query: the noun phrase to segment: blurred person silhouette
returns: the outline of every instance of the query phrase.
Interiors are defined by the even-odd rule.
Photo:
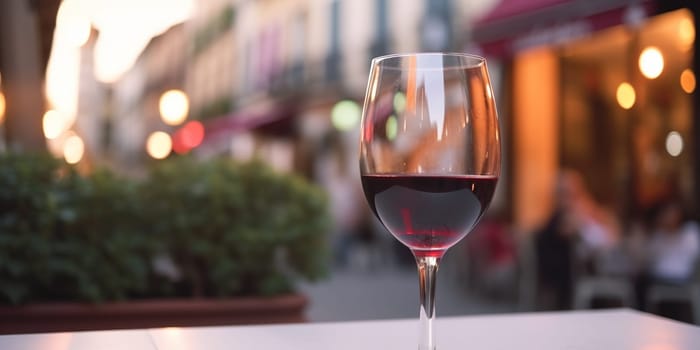
[[[555,206],[552,214],[544,226],[536,233],[535,244],[537,259],[538,282],[541,301],[545,308],[570,309],[575,275],[579,273],[600,273],[609,267],[599,264],[600,258],[616,248],[619,240],[619,226],[615,217],[610,211],[597,203],[588,191],[580,174],[572,170],[561,170],[555,189]]]
[[[697,222],[689,220],[680,201],[673,198],[661,201],[652,207],[650,214],[650,235],[645,248],[646,256],[645,266],[637,282],[637,303],[643,308],[646,302],[646,293],[650,284],[682,285],[690,282],[695,272],[697,261],[700,257],[700,227]]]

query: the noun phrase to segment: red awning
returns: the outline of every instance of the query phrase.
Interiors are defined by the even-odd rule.
[[[559,44],[589,35],[596,31],[622,24],[637,24],[654,13],[654,1],[646,0],[502,0],[490,12],[476,21],[472,30],[472,39],[481,49],[485,55],[496,56],[506,56],[521,50],[542,45],[552,45]]]
[[[271,124],[292,118],[295,114],[296,110],[292,104],[286,103],[281,103],[270,107],[255,111],[239,111],[223,116],[208,120],[204,122],[205,130],[205,143],[213,141],[222,138],[227,138],[236,133],[241,132],[254,130]]]

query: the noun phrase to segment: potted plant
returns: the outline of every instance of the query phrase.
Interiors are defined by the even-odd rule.
[[[137,181],[119,177],[105,170],[84,177],[47,157],[8,155],[0,157],[0,187],[12,189],[0,195],[0,297],[7,306],[0,307],[0,332],[39,331],[247,323],[290,322],[303,320],[304,297],[293,294],[293,281],[300,277],[313,280],[324,276],[326,256],[325,237],[329,222],[325,195],[320,189],[295,176],[276,173],[260,162],[241,164],[223,158],[201,162],[189,158],[181,158],[159,163],[145,180]]]

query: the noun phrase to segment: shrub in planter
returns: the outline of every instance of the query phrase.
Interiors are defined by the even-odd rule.
[[[215,159],[201,163],[185,157],[159,163],[152,172],[142,191],[151,230],[160,246],[160,251],[172,260],[180,273],[180,279],[166,285],[172,295],[203,297],[220,297],[244,295],[272,295],[286,293],[293,289],[292,280],[297,277],[313,280],[325,275],[327,255],[325,235],[329,228],[330,221],[325,193],[297,176],[277,173],[259,161],[243,164],[226,159]]]
[[[147,180],[137,181],[120,177],[106,171],[99,171],[87,176],[80,176],[71,168],[48,156],[11,154],[0,154],[0,304],[21,304],[64,301],[86,301],[90,302],[175,297],[271,296],[291,292],[296,278],[316,279],[324,275],[327,256],[325,238],[330,222],[325,193],[297,176],[276,173],[260,162],[241,164],[225,159],[198,162],[187,157],[157,163]],[[168,279],[154,269],[153,258],[167,256],[174,264],[180,278]]]
[[[139,229],[143,226],[136,184],[106,172],[98,172],[88,177],[82,177],[50,156],[10,154],[0,154],[0,242],[0,302],[13,304],[48,301],[96,301],[124,299],[145,289],[149,272],[151,239]]]
[[[148,283],[151,276],[151,261],[155,245],[151,232],[145,229],[148,223],[143,210],[144,203],[140,200],[139,185],[134,181],[119,177],[108,171],[102,170],[82,178],[74,176],[61,189],[71,201],[65,201],[56,232],[56,254],[68,259],[62,267],[52,260],[52,266],[63,274],[58,282],[63,283],[69,296],[72,291],[80,291],[76,299],[94,301],[130,299],[148,294]]]
[[[17,303],[31,299],[39,286],[45,287],[45,276],[43,272],[50,260],[51,248],[49,241],[54,225],[53,218],[56,214],[54,190],[58,168],[57,163],[48,157],[38,156],[21,156],[13,154],[0,155],[0,286],[0,297],[4,303]]]

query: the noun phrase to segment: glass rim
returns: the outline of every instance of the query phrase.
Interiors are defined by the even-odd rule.
[[[392,59],[404,59],[412,57],[425,57],[436,56],[458,58],[462,58],[477,61],[473,64],[456,64],[452,66],[464,66],[470,68],[474,68],[486,65],[486,59],[485,57],[474,54],[459,52],[410,52],[408,53],[396,53],[379,56],[372,58],[371,65],[376,65]]]

